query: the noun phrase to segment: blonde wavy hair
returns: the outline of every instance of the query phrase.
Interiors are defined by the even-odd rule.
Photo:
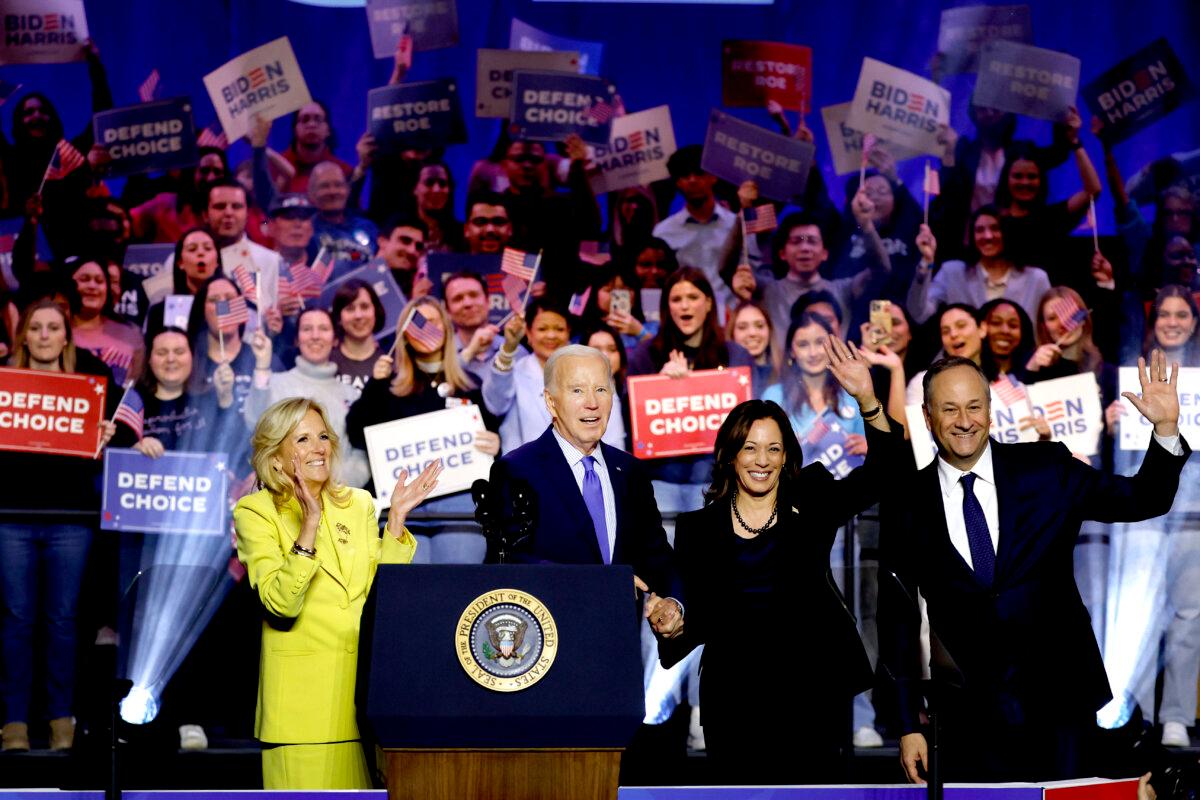
[[[394,369],[395,375],[390,388],[393,394],[402,397],[408,396],[413,390],[416,353],[412,350],[410,342],[400,334],[400,329],[414,308],[423,308],[423,315],[428,316],[424,310],[431,310],[440,322],[443,332],[443,342],[441,350],[442,369],[448,382],[459,392],[465,392],[475,388],[475,383],[460,363],[456,345],[453,324],[443,304],[434,297],[423,297],[411,301],[404,307],[397,325],[397,338],[404,341],[397,343]]]
[[[292,480],[282,471],[273,469],[271,460],[278,455],[285,442],[310,409],[318,413],[329,436],[330,452],[327,460],[331,476],[322,489],[339,508],[348,505],[351,494],[348,488],[337,482],[332,476],[336,473],[340,457],[340,440],[333,428],[322,404],[308,398],[294,397],[276,402],[263,413],[255,427],[251,442],[253,450],[251,461],[260,485],[269,491],[276,506],[280,507],[295,495]]]

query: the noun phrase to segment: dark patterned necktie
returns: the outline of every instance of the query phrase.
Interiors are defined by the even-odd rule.
[[[963,515],[974,571],[981,584],[990,588],[993,582],[995,565],[995,553],[982,506],[972,489],[977,476],[972,473],[965,473],[961,479],[964,491],[963,500]]]

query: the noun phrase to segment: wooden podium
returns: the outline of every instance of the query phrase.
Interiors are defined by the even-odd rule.
[[[501,565],[491,566],[385,566],[381,566],[363,617],[357,702],[366,732],[383,751],[390,799],[434,799],[559,800],[564,797],[609,800],[616,799],[621,754],[644,716],[638,614],[632,593],[632,569],[620,566]]]

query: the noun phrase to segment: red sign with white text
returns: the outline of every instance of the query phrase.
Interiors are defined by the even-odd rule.
[[[40,452],[95,458],[100,433],[99,428],[105,412],[106,377],[5,368],[0,370],[0,450]]]
[[[722,47],[722,103],[727,107],[763,107],[768,100],[775,100],[785,109],[805,112],[809,110],[812,82],[812,53],[809,47],[778,42],[743,40],[726,40]]]
[[[687,378],[673,378],[661,375],[639,376],[627,379],[635,457],[649,459],[685,455],[710,455],[713,451],[718,430],[734,406],[751,398],[750,370],[747,366],[726,369],[694,371]]]

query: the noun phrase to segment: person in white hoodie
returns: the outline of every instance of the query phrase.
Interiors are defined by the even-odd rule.
[[[321,309],[308,309],[301,314],[298,321],[297,344],[299,351],[293,369],[273,374],[271,367],[273,350],[270,338],[258,330],[250,336],[250,344],[255,357],[255,372],[252,387],[244,403],[243,414],[247,426],[252,429],[266,409],[280,400],[292,397],[303,397],[319,402],[326,410],[330,423],[340,439],[346,436],[345,419],[349,407],[359,397],[360,391],[340,381],[337,376],[337,367],[330,359],[335,340],[333,321],[328,311]],[[365,453],[359,450],[349,450],[341,461],[336,480],[351,487],[363,487],[371,475]]]

